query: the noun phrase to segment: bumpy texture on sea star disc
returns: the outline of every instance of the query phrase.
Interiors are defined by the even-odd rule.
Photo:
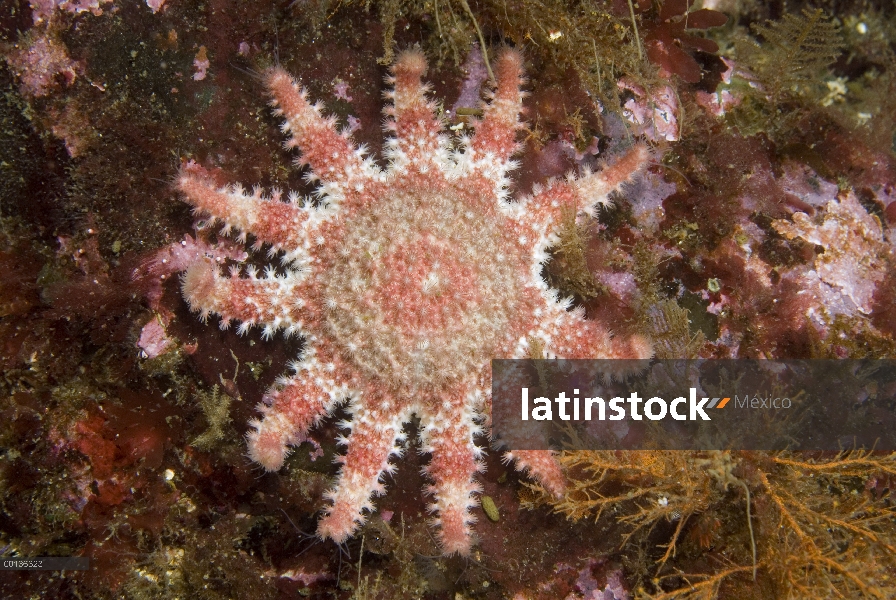
[[[301,443],[312,426],[345,400],[352,419],[342,424],[349,432],[339,440],[346,449],[337,483],[327,496],[330,502],[317,533],[341,543],[356,530],[372,507],[372,496],[384,493],[383,478],[396,470],[390,460],[403,452],[404,424],[418,417],[420,449],[431,455],[426,471],[432,483],[428,490],[444,553],[469,553],[482,452],[473,439],[486,430],[490,411],[490,358],[526,358],[532,342],[544,347],[548,358],[647,358],[651,345],[641,337],[614,338],[596,322],[585,319],[544,282],[541,272],[565,206],[590,213],[648,161],[648,150],[639,144],[604,171],[550,182],[526,199],[509,200],[507,173],[514,169],[522,101],[522,58],[508,49],[496,61],[497,82],[472,136],[451,143],[420,80],[427,65],[420,51],[403,52],[392,69],[387,116],[386,169],[380,169],[308,99],[306,94],[280,67],[270,71],[265,80],[290,137],[286,147],[301,149],[312,180],[319,180],[317,202],[233,187],[217,188],[202,167],[186,165],[177,183],[189,204],[225,223],[225,230],[252,234],[283,256],[286,276],[234,269],[225,277],[212,261],[197,261],[183,276],[183,294],[195,312],[220,315],[222,328],[239,319],[241,332],[262,324],[266,338],[279,329],[305,336],[306,346],[292,376],[282,377],[257,408],[262,415],[248,436],[250,457],[269,471],[281,468],[290,447]],[[556,495],[562,493],[565,479],[549,451],[524,451],[506,455]]]

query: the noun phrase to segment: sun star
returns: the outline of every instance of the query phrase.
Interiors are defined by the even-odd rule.
[[[225,233],[237,229],[243,242],[248,232],[257,237],[256,249],[269,243],[271,255],[281,253],[286,275],[234,267],[225,277],[212,260],[199,260],[183,274],[182,291],[194,312],[220,315],[222,329],[238,319],[240,334],[259,324],[268,339],[278,330],[305,338],[302,356],[265,396],[248,437],[249,457],[269,471],[280,469],[291,447],[300,444],[314,425],[344,402],[347,410],[341,469],[317,533],[341,543],[354,533],[372,507],[405,444],[404,425],[417,416],[420,450],[431,456],[425,471],[432,483],[428,488],[444,554],[469,554],[479,486],[475,475],[483,469],[483,451],[474,440],[489,429],[491,358],[526,358],[533,343],[543,347],[548,358],[646,358],[651,344],[639,336],[615,337],[549,288],[541,275],[565,206],[590,214],[649,160],[648,150],[639,144],[602,172],[550,182],[517,202],[508,198],[508,172],[516,168],[517,134],[522,128],[522,57],[517,51],[505,50],[495,64],[496,82],[472,136],[453,139],[447,135],[421,80],[427,66],[421,51],[402,52],[388,80],[386,168],[382,169],[350,141],[281,67],[268,71],[265,81],[289,139],[287,149],[300,148],[309,179],[318,182],[316,201],[215,185],[203,168],[188,163],[177,185],[194,210],[225,222]],[[524,451],[506,455],[553,493],[563,493],[564,478],[550,451]]]

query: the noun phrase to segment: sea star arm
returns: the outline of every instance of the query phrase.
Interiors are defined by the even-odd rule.
[[[288,336],[299,332],[307,315],[303,313],[302,284],[304,277],[297,272],[288,270],[284,276],[279,276],[269,269],[262,277],[258,277],[253,266],[248,268],[248,277],[240,277],[238,269],[233,268],[229,276],[221,275],[216,264],[212,260],[202,259],[187,268],[182,280],[182,292],[191,309],[205,319],[212,313],[221,315],[221,329],[227,329],[233,319],[241,321],[239,333],[245,333],[253,325],[264,324],[264,336],[269,339],[277,329],[284,328]]]
[[[486,93],[490,102],[483,107],[483,119],[476,124],[476,132],[468,143],[467,150],[470,154],[466,159],[472,162],[473,168],[494,182],[498,187],[500,199],[506,197],[506,189],[510,183],[505,174],[519,166],[510,158],[522,147],[516,140],[516,134],[525,127],[519,118],[525,93],[520,89],[525,80],[522,75],[523,60],[521,54],[515,50],[507,49],[500,54],[495,64],[496,84],[495,89]]]
[[[432,523],[438,527],[443,553],[447,555],[454,554],[469,555],[472,544],[472,533],[471,526],[477,519],[469,512],[477,505],[476,497],[481,491],[481,487],[474,477],[476,473],[483,470],[482,451],[474,442],[474,437],[482,430],[476,423],[476,415],[469,402],[465,402],[464,406],[456,406],[449,401],[434,413],[421,415],[421,440],[423,451],[431,454],[431,460],[425,470],[434,483],[427,490],[435,499],[428,509],[436,515]]]
[[[271,253],[287,250],[283,260],[301,266],[306,262],[307,250],[307,240],[312,232],[315,212],[323,214],[323,210],[299,207],[296,197],[290,202],[281,202],[279,191],[269,198],[262,195],[261,190],[256,188],[250,195],[239,186],[223,187],[216,186],[205,169],[191,162],[182,169],[177,181],[177,185],[187,203],[193,206],[196,213],[206,213],[225,222],[225,233],[234,229],[241,232],[240,238],[244,241],[246,233],[252,233],[261,241],[272,245]]]
[[[599,206],[604,206],[610,203],[609,194],[620,189],[627,182],[646,167],[652,157],[649,149],[644,143],[638,143],[614,162],[599,171],[588,173],[573,182],[574,187],[581,202],[579,207],[593,216]]]
[[[566,479],[556,457],[558,453],[548,450],[518,450],[505,452],[503,459],[506,462],[514,461],[516,470],[527,474],[538,482],[549,492],[558,498],[562,496],[566,488]]]
[[[335,117],[322,117],[320,104],[309,102],[306,91],[299,86],[284,69],[276,67],[269,70],[266,76],[266,84],[273,98],[271,103],[275,108],[275,114],[283,116],[285,120],[282,129],[291,135],[285,145],[287,149],[300,148],[303,154],[297,163],[310,165],[309,179],[320,179],[322,184],[318,192],[332,203],[341,202],[343,190],[356,188],[376,177],[378,170],[372,161],[364,158],[364,151],[353,144],[348,133],[337,131]]]
[[[330,412],[335,404],[352,394],[346,383],[337,378],[335,365],[323,356],[318,356],[314,349],[307,349],[303,360],[292,365],[297,374],[290,377],[280,379],[277,384],[269,390],[258,407],[263,419],[250,421],[250,426],[255,429],[247,435],[249,457],[269,471],[279,470],[289,452],[288,446],[295,446],[305,441],[307,432],[324,415]]]
[[[588,173],[577,179],[570,173],[565,181],[557,180],[550,180],[544,185],[535,185],[531,197],[524,198],[517,202],[502,202],[501,208],[504,213],[540,235],[546,235],[554,231],[562,219],[563,210],[574,209],[577,214],[582,212],[595,216],[598,207],[610,204],[609,195],[620,188],[646,167],[650,159],[650,152],[646,145],[637,144],[612,164],[599,171]]]
[[[557,453],[550,450],[506,450],[502,457],[505,464],[513,463],[516,470],[527,474],[538,482],[547,490],[559,498],[566,489],[566,478],[557,460]],[[523,427],[511,432],[506,429],[512,427],[516,420],[508,411],[516,412],[519,408],[503,402],[498,406],[493,406],[490,385],[486,384],[482,388],[484,392],[485,404],[492,420],[500,425],[503,439],[493,437],[492,444],[497,448],[504,446],[509,436],[516,445],[524,445],[528,442],[537,443],[543,439],[535,430]],[[504,369],[502,373],[503,378],[496,384],[507,389],[518,389],[526,384],[527,378],[520,370]],[[482,372],[488,374],[488,381],[492,380],[492,370],[490,365]],[[530,439],[529,435],[537,435]]]
[[[421,78],[427,68],[425,58],[420,50],[406,50],[399,55],[386,82],[394,85],[393,89],[385,92],[384,96],[393,102],[384,108],[386,130],[394,134],[385,143],[385,155],[390,161],[389,173],[404,173],[409,166],[415,166],[422,174],[433,168],[444,168],[449,162],[448,138],[441,133],[443,123],[435,115],[436,105],[424,97],[430,86],[422,83]]]
[[[332,502],[325,510],[325,516],[319,521],[318,536],[323,539],[329,538],[338,543],[344,542],[365,520],[364,512],[372,510],[371,495],[381,495],[386,490],[381,480],[384,474],[394,473],[394,465],[389,463],[390,457],[401,455],[401,448],[395,444],[402,435],[401,430],[404,422],[410,419],[410,410],[387,412],[390,405],[394,408],[394,403],[384,399],[369,397],[376,393],[369,390],[362,395],[363,402],[358,402],[351,407],[353,414],[352,421],[342,425],[352,431],[340,440],[347,446],[346,454],[336,459],[343,464],[336,486],[325,495]]]

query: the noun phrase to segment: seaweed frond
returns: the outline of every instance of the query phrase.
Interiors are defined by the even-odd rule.
[[[762,38],[762,42],[750,39],[742,39],[736,45],[737,56],[751,71],[773,104],[789,96],[805,96],[813,85],[820,81],[818,77],[838,56],[843,46],[843,40],[839,25],[831,19],[820,8],[813,11],[804,8],[803,15],[785,14],[781,20],[763,25],[753,24],[752,31]]]
[[[671,600],[743,596],[751,588],[776,597],[821,598],[891,598],[892,573],[896,566],[896,511],[891,490],[896,479],[896,453],[853,449],[834,454],[774,453],[745,451],[566,451],[560,455],[569,483],[566,495],[559,499],[530,484],[524,506],[548,505],[571,520],[611,518],[629,529],[621,536],[620,545],[636,543],[647,549],[636,572],[648,574],[639,581],[641,596]],[[692,560],[704,556],[703,567],[687,574],[679,565],[678,555]],[[718,564],[718,549],[722,547],[725,560]]]
[[[662,359],[696,359],[705,341],[705,334],[698,329],[696,333],[692,333],[688,310],[682,307],[674,300],[664,300],[653,305],[647,310],[648,324],[648,332],[654,343],[656,357]]]
[[[196,394],[200,405],[209,427],[201,434],[191,441],[190,445],[201,450],[209,450],[216,446],[221,440],[227,437],[225,432],[231,424],[230,407],[232,400],[228,395],[222,393],[218,385],[214,385],[211,391],[201,391]]]
[[[587,264],[585,250],[590,237],[587,227],[581,223],[577,222],[575,209],[571,207],[561,208],[561,224],[558,232],[559,240],[554,249],[556,275],[559,280],[557,284],[560,289],[574,294],[578,297],[585,300],[595,297],[601,292]]]

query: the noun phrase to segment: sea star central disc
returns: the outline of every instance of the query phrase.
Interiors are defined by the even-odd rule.
[[[366,373],[390,381],[395,387],[434,388],[477,369],[494,355],[496,339],[507,323],[518,289],[516,277],[501,249],[503,245],[490,217],[472,209],[461,211],[456,189],[449,194],[411,191],[396,193],[369,211],[359,214],[334,259],[324,293],[328,323],[336,340]]]

